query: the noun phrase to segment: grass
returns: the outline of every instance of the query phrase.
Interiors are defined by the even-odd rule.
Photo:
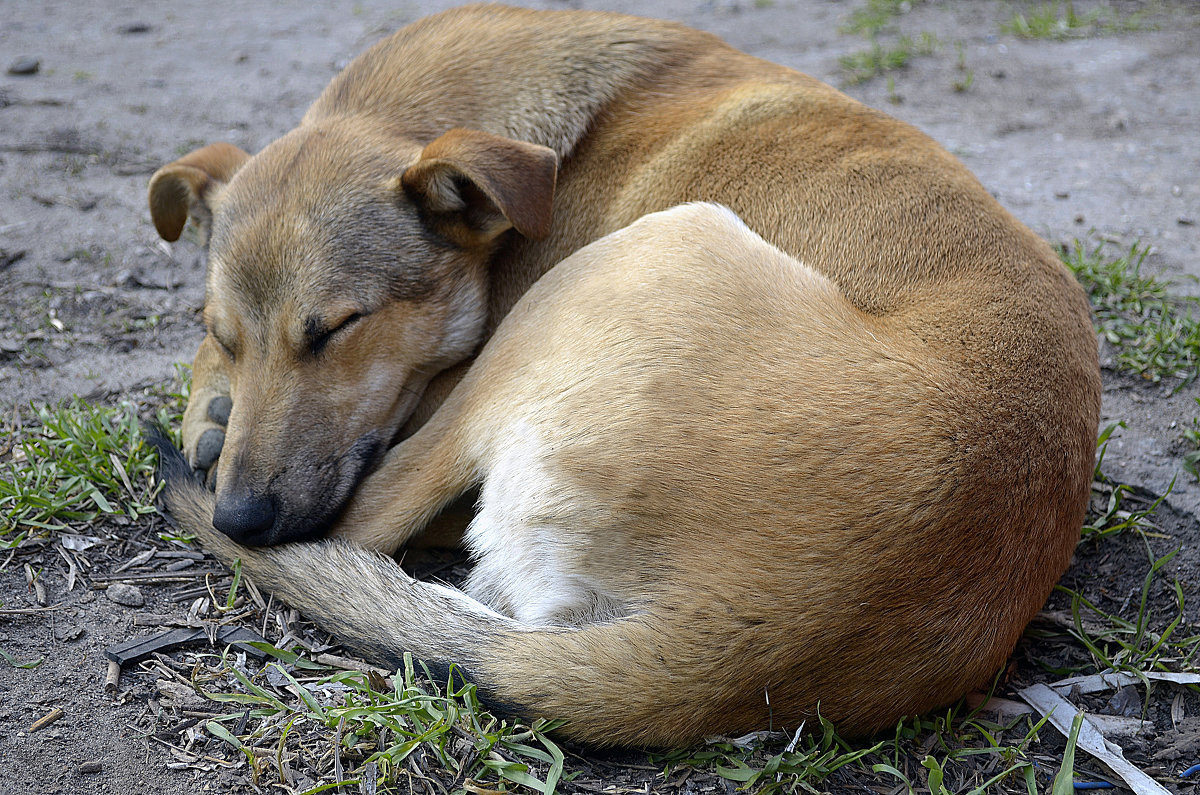
[[[883,41],[885,34],[889,34],[895,20],[910,9],[915,4],[909,0],[868,0],[865,4],[852,11],[844,25],[840,29],[842,33],[866,36],[870,46],[866,49],[840,57],[839,62],[844,72],[846,84],[855,84],[867,81],[878,75],[888,73],[906,67],[915,56],[932,54],[938,46],[937,40],[932,34],[925,32],[916,37],[887,35],[888,42]],[[894,87],[888,92],[895,97]]]
[[[310,782],[299,792],[314,793],[340,785],[358,785],[378,792],[409,791],[413,777],[436,781],[441,791],[478,793],[498,790],[549,793],[578,775],[571,750],[561,748],[547,735],[556,725],[542,720],[528,724],[498,718],[480,707],[472,685],[455,680],[438,686],[409,661],[390,681],[376,672],[330,671],[290,651],[255,643],[275,659],[253,672],[235,655],[199,655],[189,668],[192,687],[213,701],[235,706],[229,713],[215,716],[204,725],[207,740],[190,752],[234,758],[233,768],[248,768],[257,787],[277,783],[295,787],[295,769],[303,768]],[[807,733],[760,732],[741,738],[716,738],[702,746],[649,756],[649,762],[661,769],[652,782],[679,781],[693,771],[725,780],[739,790],[764,794],[814,791],[823,785],[835,791],[852,781],[874,781],[913,790],[937,781],[937,792],[983,793],[1006,781],[1033,781],[1038,774],[1030,754],[1044,721],[1024,717],[1004,725],[988,721],[959,704],[943,713],[902,721],[888,737],[868,743],[848,743],[824,720]]]
[[[823,783],[829,791],[861,790],[867,781],[909,793],[923,788],[935,793],[983,793],[1006,782],[1035,780],[1037,774],[1029,754],[1045,721],[1023,717],[1003,725],[985,719],[961,702],[942,713],[901,720],[890,735],[871,743],[847,743],[825,720],[799,744],[799,733],[785,746],[772,748],[770,743],[721,740],[699,748],[663,755],[664,778],[682,767],[709,770],[753,793],[815,791]]]
[[[77,397],[54,407],[33,407],[35,422],[9,429],[0,443],[0,549],[18,546],[30,532],[61,531],[106,517],[133,519],[153,512],[157,488],[152,477],[156,461],[153,451],[143,443],[136,407],[130,400],[111,407],[93,405]],[[187,395],[186,381],[175,393],[163,391],[157,398],[167,403],[159,409],[159,421],[169,427],[177,427]]]
[[[1009,19],[1001,25],[1002,32],[1030,39],[1063,39],[1074,36],[1084,35],[1094,27],[1100,18],[1100,11],[1093,11],[1081,16],[1075,12],[1073,2],[1068,0],[1064,3],[1057,1],[1044,3],[1026,12],[1015,11]]]
[[[1185,470],[1200,481],[1200,416],[1192,419],[1190,426],[1183,431],[1183,437],[1194,449],[1184,454],[1183,463]],[[1195,398],[1199,410],[1200,408],[1200,398]]]
[[[1155,8],[1148,8],[1123,16],[1109,8],[1095,8],[1083,14],[1076,13],[1072,0],[1054,0],[1023,11],[1014,11],[1010,17],[1001,24],[1001,32],[1028,39],[1061,40],[1097,34],[1112,34],[1139,30],[1147,28],[1146,16]]]
[[[1185,628],[1184,595],[1179,581],[1175,580],[1170,588],[1174,600],[1165,609],[1170,617],[1156,621],[1151,610],[1153,588],[1160,572],[1178,553],[1177,549],[1161,556],[1149,555],[1149,564],[1134,614],[1128,617],[1120,615],[1120,611],[1109,613],[1073,589],[1055,586],[1070,598],[1072,625],[1067,633],[1088,652],[1090,663],[1081,669],[1088,673],[1099,670],[1127,671],[1132,673],[1186,669],[1195,669],[1196,652],[1200,646],[1200,636],[1174,637],[1176,632]]]
[[[965,48],[962,42],[956,42],[955,46],[956,52],[956,71],[960,74],[960,78],[954,81],[952,85],[955,92],[962,93],[968,91],[974,83],[974,71],[968,67],[966,61]]]
[[[868,0],[865,4],[853,10],[844,25],[839,28],[840,32],[873,38],[890,26],[897,17],[911,9],[913,3],[909,0]]]
[[[134,517],[153,512],[154,489],[148,485],[154,464],[152,452],[141,443],[137,418],[128,404],[113,408],[94,407],[76,398],[56,408],[36,408],[37,427],[23,437],[10,454],[4,478],[0,480],[0,536],[17,536],[4,543],[19,541],[28,530],[67,530],[67,523],[88,523],[103,515]]]
[[[662,779],[668,779],[675,771],[691,768],[712,771],[720,778],[736,784],[743,789],[766,795],[821,783],[843,767],[862,764],[864,760],[884,749],[884,742],[854,748],[839,737],[830,723],[818,717],[820,732],[810,732],[806,737],[799,731],[790,737],[779,733],[763,732],[741,738],[717,738],[702,747],[680,750],[651,757],[663,766]]]
[[[1150,248],[1134,244],[1126,254],[1112,259],[1103,255],[1102,244],[1090,248],[1076,240],[1072,248],[1061,253],[1063,261],[1085,288],[1094,311],[1099,332],[1113,348],[1118,370],[1138,375],[1156,383],[1166,378],[1176,379],[1181,387],[1195,379],[1200,363],[1200,319],[1195,315],[1200,299],[1173,295],[1169,281],[1141,272]]]
[[[1081,534],[1081,545],[1095,546],[1111,536],[1125,535],[1139,539],[1146,551],[1148,564],[1133,614],[1122,615],[1134,603],[1132,593],[1117,612],[1107,612],[1078,591],[1059,585],[1055,589],[1070,599],[1071,626],[1066,631],[1077,647],[1087,652],[1089,660],[1081,669],[1055,668],[1059,674],[1112,670],[1136,673],[1143,671],[1195,669],[1200,636],[1176,638],[1175,633],[1186,627],[1183,591],[1178,579],[1166,588],[1169,599],[1155,598],[1156,580],[1179,551],[1178,547],[1162,555],[1154,553],[1152,541],[1170,540],[1155,523],[1155,515],[1166,498],[1166,493],[1151,500],[1146,497],[1137,497],[1129,486],[1112,482],[1100,472],[1108,440],[1122,423],[1107,426],[1098,439],[1099,454],[1093,491],[1094,498]],[[1126,505],[1129,497],[1144,504],[1139,507]]]
[[[297,777],[288,764],[316,733],[325,751],[302,766],[310,779],[315,774],[318,780],[302,792],[313,793],[337,786],[358,785],[364,791],[387,792],[410,785],[414,774],[429,781],[429,770],[446,771],[458,785],[477,792],[501,786],[552,794],[564,777],[565,753],[546,735],[559,724],[542,720],[527,724],[498,718],[480,707],[473,685],[464,682],[452,671],[451,680],[439,687],[406,656],[404,668],[388,680],[376,672],[330,671],[289,651],[259,643],[255,645],[275,658],[251,675],[236,657],[204,655],[193,669],[192,686],[212,701],[234,705],[235,711],[209,719],[204,728],[213,741],[230,747],[249,765],[255,785],[281,784],[295,787]]]
[[[937,48],[937,39],[930,33],[921,33],[915,40],[907,36],[901,36],[894,45],[884,46],[874,39],[868,49],[841,56],[839,62],[845,72],[847,84],[861,83],[878,75],[896,70],[907,66],[914,56],[932,54]]]

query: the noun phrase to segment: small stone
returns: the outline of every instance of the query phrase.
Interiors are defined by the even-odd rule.
[[[1143,699],[1135,686],[1129,685],[1117,691],[1110,700],[1107,706],[1108,711],[1112,714],[1125,717],[1137,717],[1141,715],[1143,704]]]
[[[1194,218],[1187,216],[1181,216],[1177,218],[1177,223],[1182,226],[1193,226],[1196,222]]]
[[[138,21],[122,25],[117,28],[117,32],[124,35],[131,35],[147,33],[153,31],[153,26],[149,23],[142,21]]]
[[[39,58],[32,56],[20,56],[11,62],[6,72],[11,75],[29,75],[36,74],[40,69],[41,62]]]
[[[107,588],[106,593],[109,599],[118,604],[131,607],[140,607],[144,605],[144,598],[139,588],[135,586],[124,583],[113,583]]]
[[[103,763],[99,761],[91,761],[80,764],[76,769],[76,774],[80,775],[95,774],[103,771]]]
[[[55,639],[61,642],[68,642],[76,640],[83,635],[85,631],[82,626],[70,624],[56,624],[53,632]]]

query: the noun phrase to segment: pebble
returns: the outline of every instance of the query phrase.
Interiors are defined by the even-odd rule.
[[[93,774],[103,772],[103,763],[99,761],[91,761],[80,764],[76,769],[76,774]]]
[[[32,56],[20,56],[11,62],[6,72],[11,75],[31,75],[37,73],[40,69],[41,62],[39,58]]]
[[[131,607],[140,607],[144,605],[144,598],[139,588],[135,586],[124,583],[113,583],[106,590],[106,594],[110,600],[118,604]]]
[[[56,624],[53,631],[54,638],[61,642],[68,642],[76,640],[83,635],[85,631],[82,626],[71,624]]]
[[[1143,707],[1142,699],[1136,687],[1131,685],[1121,689],[1114,694],[1107,705],[1108,711],[1112,714],[1125,717],[1136,717],[1141,714]]]

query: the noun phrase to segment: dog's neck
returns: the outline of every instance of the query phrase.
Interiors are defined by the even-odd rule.
[[[565,13],[556,20],[543,12],[536,26],[527,24],[528,10],[482,5],[471,16],[443,14],[429,17],[378,43],[335,78],[305,116],[306,122],[337,115],[366,114],[396,128],[397,133],[424,144],[454,127],[474,128],[550,147],[565,160],[607,104],[628,88],[647,82],[669,62],[690,57],[692,39],[707,36],[684,28],[674,30],[634,17]],[[528,81],[511,80],[513,74],[531,75]],[[481,75],[480,63],[492,65]]]

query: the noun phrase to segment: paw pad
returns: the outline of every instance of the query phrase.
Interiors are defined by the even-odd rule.
[[[220,455],[225,439],[225,432],[219,429],[212,428],[205,431],[198,439],[196,450],[196,469],[208,470]]]
[[[219,396],[212,399],[208,405],[207,410],[207,416],[213,422],[223,426],[227,425],[232,406],[232,402],[229,396]],[[223,433],[222,435],[222,444],[223,442]]]

